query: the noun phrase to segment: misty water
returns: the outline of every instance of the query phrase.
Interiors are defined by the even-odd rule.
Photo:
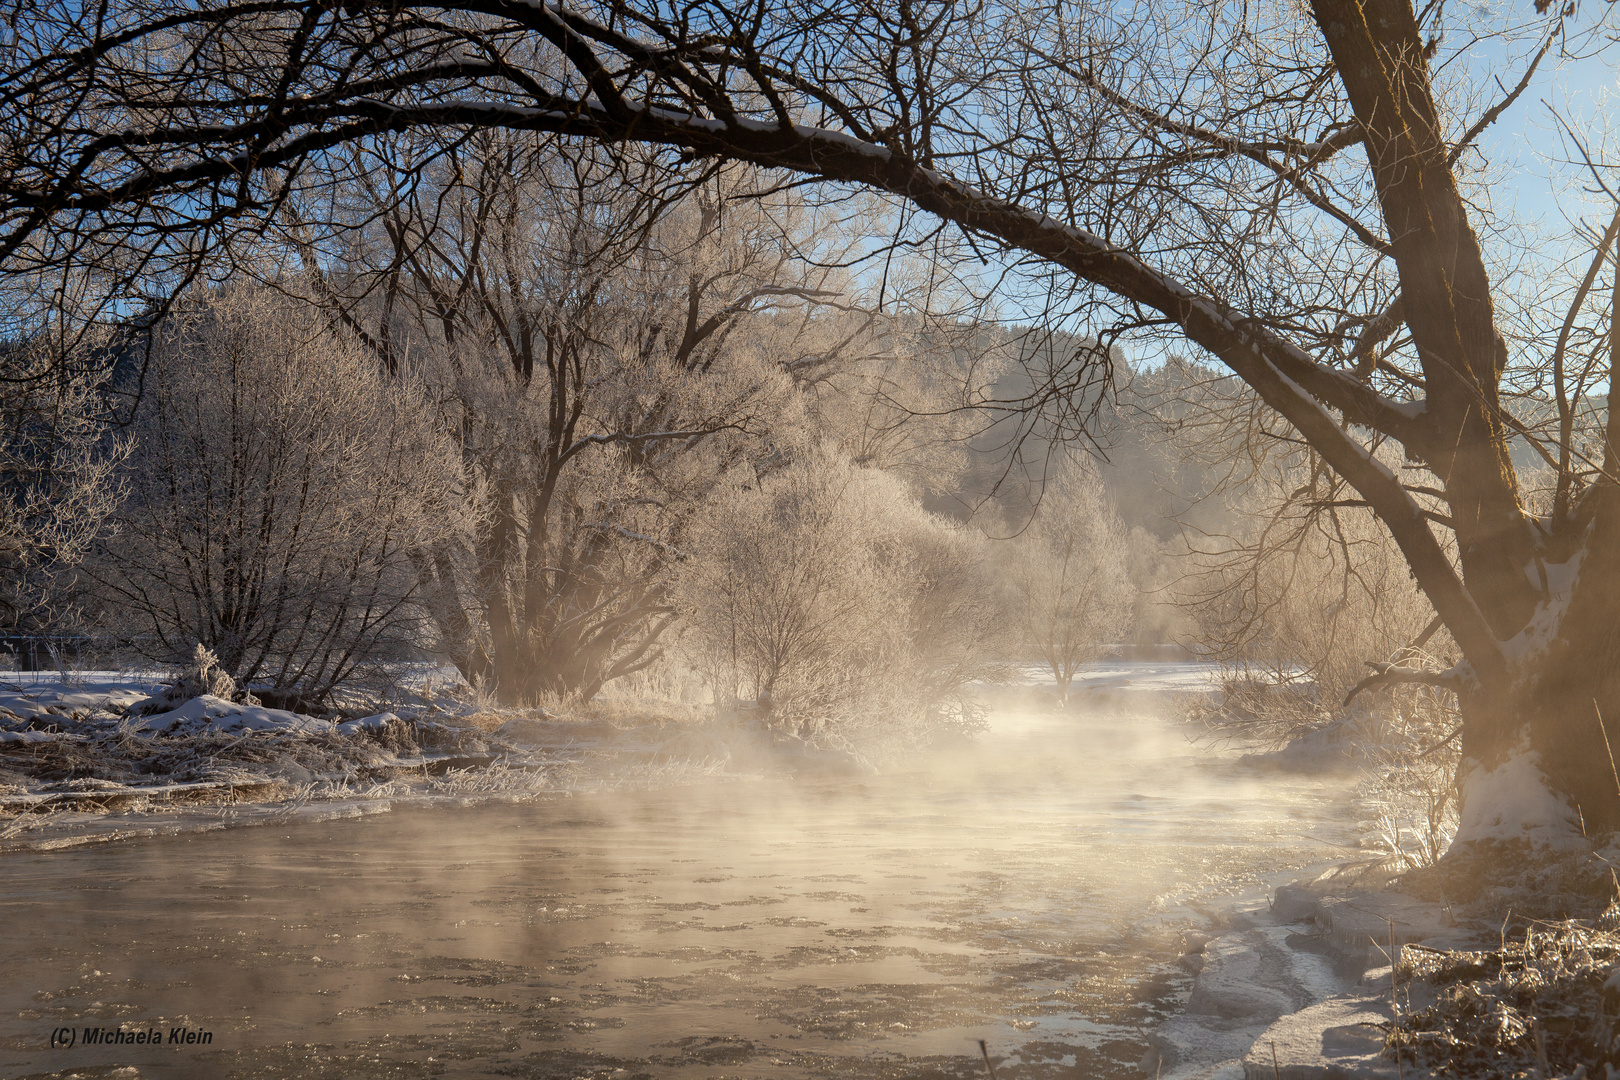
[[[1256,896],[1283,871],[1323,862],[1348,840],[1347,780],[1263,770],[1200,742],[1155,697],[1125,692],[1060,711],[999,710],[980,741],[871,779],[712,780],[696,785],[551,796],[530,803],[415,809],[357,819],[243,829],[5,857],[0,970],[0,1073],[10,1077],[133,1064],[140,1076],[983,1077],[977,1039],[986,1039],[1001,1077],[1137,1076],[1147,1031],[1183,1004],[1191,978],[1175,964],[1181,931],[1206,925],[1205,912],[1237,895]],[[209,1046],[48,1047],[52,1030],[87,1026],[208,1030]],[[1187,668],[1130,670],[1138,684],[1185,679]]]

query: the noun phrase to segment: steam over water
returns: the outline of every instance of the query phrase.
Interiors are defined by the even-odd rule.
[[[531,804],[404,811],[356,820],[251,829],[5,858],[0,978],[0,1075],[17,1076],[132,1063],[142,1076],[347,1077],[865,1077],[984,1076],[976,1039],[987,1039],[1001,1077],[1136,1076],[1146,1030],[1178,1008],[1190,981],[1173,963],[1180,929],[1202,926],[1202,903],[1261,885],[1268,874],[1328,859],[1345,836],[1342,781],[1258,771],[1188,739],[1146,696],[1068,713],[1000,713],[978,744],[875,779],[714,781],[703,786],[556,797]],[[209,1046],[48,1047],[54,1029],[181,1027],[212,1032]]]

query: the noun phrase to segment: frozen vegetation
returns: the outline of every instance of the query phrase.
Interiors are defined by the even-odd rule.
[[[321,805],[487,797],[524,798],[547,792],[682,783],[713,775],[864,775],[877,770],[854,750],[819,746],[770,726],[748,711],[716,718],[713,710],[654,703],[582,703],[564,715],[543,707],[504,707],[431,670],[408,672],[404,682],[417,687],[388,701],[356,694],[314,714],[266,707],[234,688],[202,647],[190,668],[168,684],[106,672],[75,672],[67,684],[33,672],[27,684],[0,683],[0,839],[15,847],[46,847],[230,823],[249,805],[283,814]]]

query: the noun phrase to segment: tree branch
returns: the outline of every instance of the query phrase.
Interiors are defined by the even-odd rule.
[[[1402,684],[1428,685],[1456,691],[1462,681],[1459,675],[1452,671],[1436,672],[1384,663],[1369,662],[1368,666],[1373,668],[1375,673],[1357,683],[1349,692],[1342,705],[1346,707],[1364,690]]]

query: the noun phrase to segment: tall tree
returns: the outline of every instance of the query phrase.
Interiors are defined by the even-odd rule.
[[[530,702],[544,695],[594,695],[604,683],[655,663],[674,614],[665,589],[690,515],[732,463],[768,453],[773,429],[799,413],[794,385],[798,370],[837,371],[872,319],[816,317],[842,295],[843,275],[830,268],[808,269],[798,253],[836,248],[845,230],[807,213],[801,198],[764,191],[757,169],[670,168],[522,133],[476,131],[455,137],[379,140],[360,156],[340,214],[317,209],[318,192],[303,186],[283,205],[278,235],[316,284],[308,296],[374,348],[384,365],[419,372],[462,453],[479,525],[420,559],[421,575],[446,649],[467,679],[485,683],[505,702]]]
[[[1387,528],[1466,660],[1449,674],[1465,712],[1464,751],[1475,779],[1528,744],[1549,783],[1590,828],[1620,828],[1604,718],[1620,717],[1620,477],[1608,430],[1583,418],[1567,338],[1545,350],[1503,337],[1506,313],[1471,211],[1469,148],[1574,27],[1575,6],[1539,11],[1539,35],[1502,100],[1471,107],[1468,85],[1437,89],[1446,6],[1398,0],[1315,0],[1307,7],[1199,3],[993,6],[974,0],[798,0],[753,4],[599,0],[574,4],[473,0],[435,4],[194,1],[183,7],[130,0],[93,11],[71,2],[31,6],[7,33],[9,87],[0,94],[0,262],[23,273],[48,271],[82,257],[106,274],[137,273],[111,256],[160,238],[177,257],[282,198],[284,172],[312,169],[345,144],[423,125],[536,129],[615,143],[643,142],[888,192],[1023,272],[1020,303],[1046,285],[1061,316],[1090,330],[1170,332],[1201,348],[1243,379],[1283,437],[1301,441]],[[1529,515],[1510,451],[1514,437],[1531,439],[1559,471],[1554,513]],[[1518,375],[1542,371],[1559,408],[1549,439],[1510,407]],[[1571,323],[1600,328],[1593,287],[1620,223],[1608,228]],[[1374,457],[1377,440],[1398,442],[1411,469],[1398,476]],[[1434,529],[1455,534],[1455,562]]]

